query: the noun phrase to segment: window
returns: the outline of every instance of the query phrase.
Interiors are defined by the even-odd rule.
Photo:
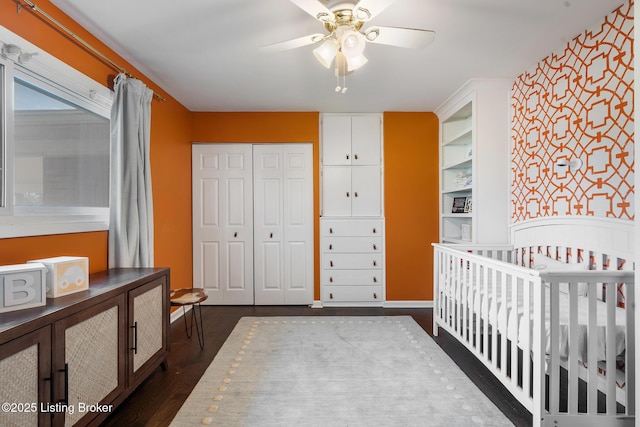
[[[11,56],[14,52],[33,51],[34,47],[15,44],[13,49],[6,49],[7,43],[1,38],[5,29],[0,27],[0,44],[3,48],[0,58],[1,133],[0,162],[0,238],[8,237],[101,230],[108,230],[109,208],[110,157],[110,114],[111,92],[42,51],[25,63],[21,62],[19,54]]]

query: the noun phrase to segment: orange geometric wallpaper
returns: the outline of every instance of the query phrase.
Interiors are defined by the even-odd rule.
[[[575,38],[561,50],[539,62],[534,71],[526,73],[517,78],[512,89],[513,116],[512,127],[512,223],[535,218],[571,215],[603,217],[634,220],[634,126],[633,4],[631,0],[608,15],[601,24],[591,28]],[[579,169],[558,165],[579,158],[584,165]]]

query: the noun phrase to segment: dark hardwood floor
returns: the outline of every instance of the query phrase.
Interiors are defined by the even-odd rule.
[[[410,315],[430,335],[432,335],[432,309],[336,308],[314,309],[304,306],[203,306],[202,310],[205,333],[205,348],[201,350],[195,335],[190,339],[186,338],[182,318],[171,324],[171,350],[166,371],[159,367],[130,397],[105,420],[102,426],[165,426],[169,424],[221,347],[241,317],[248,316],[345,316]],[[532,422],[531,414],[514,399],[481,363],[476,360],[467,350],[454,339],[442,331],[435,339],[438,343],[473,381],[505,414],[517,426],[529,426]]]

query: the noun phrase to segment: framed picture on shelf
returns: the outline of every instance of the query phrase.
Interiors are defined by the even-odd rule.
[[[452,209],[452,213],[464,213],[466,204],[467,197],[454,197],[453,200]]]
[[[467,213],[471,213],[472,211],[472,199],[471,197],[467,197],[465,201],[464,208],[464,212]]]

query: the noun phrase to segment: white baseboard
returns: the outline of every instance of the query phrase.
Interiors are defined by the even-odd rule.
[[[179,308],[172,312],[170,316],[170,323],[172,323],[182,317],[183,313],[183,308]],[[185,306],[186,312],[185,310],[185,314],[188,313],[192,306]]]
[[[421,300],[416,300],[412,301],[385,301],[382,306],[384,308],[404,308],[408,309],[413,308],[433,308],[433,301]],[[343,303],[339,304],[331,304],[330,307],[339,306],[343,307],[346,306],[350,306],[357,307],[366,306],[361,303]],[[321,300],[314,300],[313,304],[309,307],[316,309],[321,309],[325,307]]]
[[[433,301],[423,300],[417,300],[413,301],[385,301],[384,308],[433,308]]]

